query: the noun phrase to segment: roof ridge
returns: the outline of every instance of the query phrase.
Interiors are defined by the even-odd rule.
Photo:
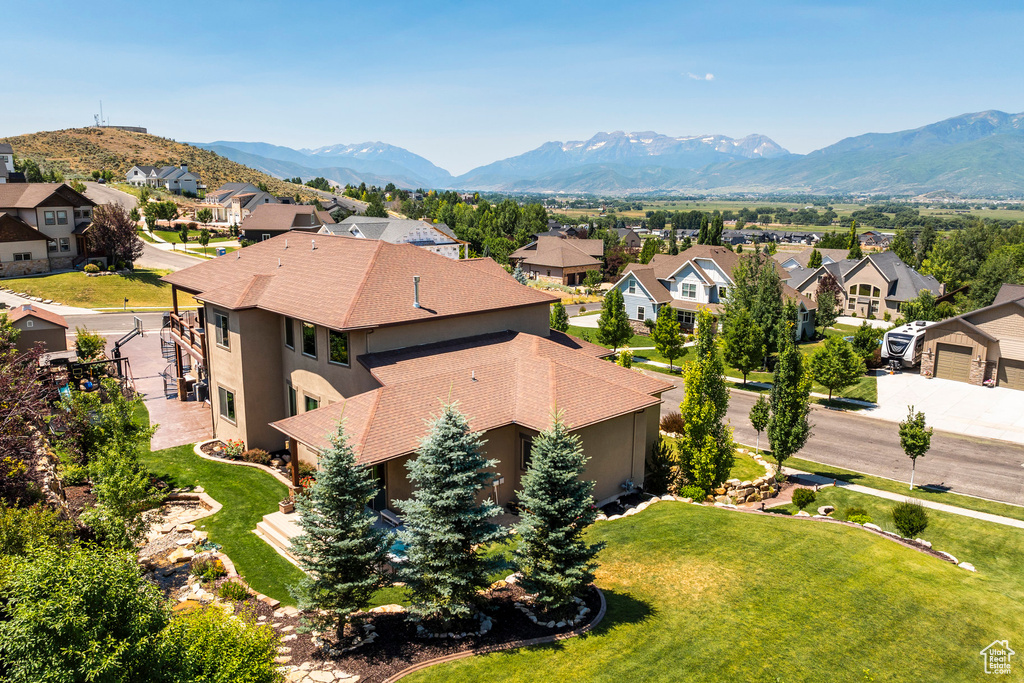
[[[373,425],[380,399],[385,387],[381,387],[371,390],[375,393],[373,402],[368,412],[367,427],[363,432],[357,445],[357,453],[362,453]],[[351,399],[345,399],[346,403]],[[344,412],[344,405],[342,409]]]

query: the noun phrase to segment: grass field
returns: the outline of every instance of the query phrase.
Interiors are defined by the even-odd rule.
[[[171,307],[171,287],[158,279],[171,271],[138,268],[128,275],[111,275],[99,277],[88,277],[82,272],[61,273],[27,278],[0,280],[0,284],[16,291],[52,300],[66,305],[90,308],[123,308],[124,298],[128,298],[128,307]]]
[[[177,231],[166,230],[153,230],[154,234],[167,242],[178,244],[183,244]],[[190,231],[189,238],[189,245],[199,247],[198,238],[198,230],[194,231]],[[231,237],[218,237],[210,239],[210,245],[235,239]]]
[[[918,681],[985,681],[979,651],[995,639],[1024,640],[1022,577],[1018,571],[1024,550],[1023,532],[965,519],[933,519],[935,543],[979,567],[977,575],[859,529],[790,518],[753,515],[675,503],[660,503],[636,516],[594,525],[589,539],[609,544],[601,554],[597,582],[608,598],[608,616],[590,635],[557,644],[471,658],[430,668],[409,679],[420,683],[444,681]]]

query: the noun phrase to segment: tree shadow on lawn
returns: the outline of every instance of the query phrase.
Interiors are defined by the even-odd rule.
[[[599,624],[590,633],[597,635],[602,635],[607,631],[619,625],[626,625],[639,624],[649,620],[656,614],[655,608],[650,604],[631,595],[606,588],[601,588],[606,600],[607,608],[605,616]]]
[[[138,269],[126,273],[122,276],[126,281],[161,288],[169,287],[169,284],[160,280],[163,274],[146,269]]]

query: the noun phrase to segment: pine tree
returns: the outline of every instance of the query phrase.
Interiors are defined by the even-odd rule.
[[[856,229],[856,221],[851,221],[850,233],[848,238],[849,244],[849,249],[847,259],[859,259],[863,258],[863,253],[861,247],[859,238]]]
[[[656,495],[663,495],[677,489],[679,476],[679,470],[676,460],[675,450],[669,440],[664,437],[660,437],[652,448],[651,454],[646,463],[644,483],[644,490]]]
[[[720,213],[715,213],[709,233],[709,242],[711,245],[720,246],[722,245],[722,238],[724,230],[724,222]]]
[[[616,349],[631,338],[633,333],[626,311],[622,292],[617,288],[613,288],[605,295],[602,305],[602,310],[598,321],[597,338],[600,343]]]
[[[762,365],[765,354],[764,336],[761,329],[756,323],[746,309],[742,309],[726,324],[723,336],[723,353],[725,361],[728,365],[737,369],[742,373],[745,386],[748,373]]]
[[[523,285],[526,285],[528,281],[528,278],[522,270],[521,265],[517,263],[512,273],[513,276],[516,281]]]
[[[675,309],[671,308],[668,304],[663,304],[658,313],[656,323],[651,335],[656,351],[669,360],[671,371],[673,359],[681,356],[684,351],[683,341],[680,336],[680,330]]]
[[[771,415],[768,422],[767,431],[773,457],[777,463],[780,471],[785,460],[802,448],[810,436],[811,428],[808,421],[809,407],[810,379],[804,371],[801,354],[796,348],[790,336],[780,352],[773,376],[773,384],[770,395]]]
[[[850,343],[837,335],[826,338],[823,344],[810,355],[809,364],[812,377],[820,384],[828,389],[830,402],[833,393],[855,385],[866,372],[865,363],[855,351]]]
[[[570,434],[564,422],[556,415],[551,429],[534,436],[529,469],[523,478],[519,500],[523,509],[521,521],[517,527],[519,541],[514,557],[523,576],[522,586],[527,592],[536,594],[536,604],[546,611],[556,611],[572,605],[572,599],[581,595],[594,578],[595,557],[604,544],[586,544],[584,537],[585,529],[594,522],[597,512],[592,495],[595,482],[581,480],[587,460],[578,435]]]
[[[715,342],[716,320],[706,308],[697,313],[697,334],[696,359],[687,366],[684,373],[686,391],[679,410],[686,425],[679,443],[679,457],[681,470],[690,484],[698,486],[707,491],[726,479],[733,462],[734,448],[731,429],[724,425],[729,398],[724,379],[722,361]]]
[[[679,252],[675,228],[670,228],[669,249],[669,255],[677,255]]]
[[[760,435],[767,427],[770,416],[770,405],[764,394],[760,393],[757,401],[752,407],[749,413],[749,418],[752,426],[757,433],[756,450],[759,451],[759,441]]]
[[[560,300],[553,305],[550,316],[550,328],[557,331],[566,332],[569,327],[569,322],[564,303]]]
[[[809,256],[808,265],[809,268],[817,268],[821,267],[823,261],[821,253],[816,249],[812,249],[812,250]]]
[[[698,244],[708,244],[710,237],[709,224],[707,214],[703,214],[701,220],[698,236]]]
[[[293,591],[303,609],[315,610],[312,621],[320,629],[334,628],[338,639],[342,638],[345,624],[352,613],[367,606],[374,592],[387,583],[383,571],[390,545],[389,533],[374,527],[375,516],[365,509],[378,490],[367,468],[357,466],[355,454],[347,438],[342,424],[331,438],[332,447],[322,454],[315,483],[305,495],[297,496],[295,504],[299,514],[298,523],[303,533],[291,539],[292,550],[306,574]]]
[[[488,499],[478,503],[478,494],[495,476],[490,470],[498,461],[484,459],[480,434],[471,432],[467,421],[454,404],[447,404],[432,422],[428,434],[421,443],[417,457],[408,462],[409,478],[415,487],[412,498],[396,503],[404,517],[405,531],[398,535],[406,547],[407,559],[398,574],[406,584],[412,604],[409,611],[422,619],[437,622],[444,628],[453,621],[472,617],[479,589],[488,586],[488,573],[493,566],[474,549],[478,545],[503,539],[504,532],[488,520],[502,510]]]

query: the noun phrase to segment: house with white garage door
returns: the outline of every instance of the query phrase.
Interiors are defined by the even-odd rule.
[[[1024,285],[1004,284],[990,306],[933,324],[927,329],[921,364],[921,374],[981,385],[986,383],[1003,387],[1024,390]]]

